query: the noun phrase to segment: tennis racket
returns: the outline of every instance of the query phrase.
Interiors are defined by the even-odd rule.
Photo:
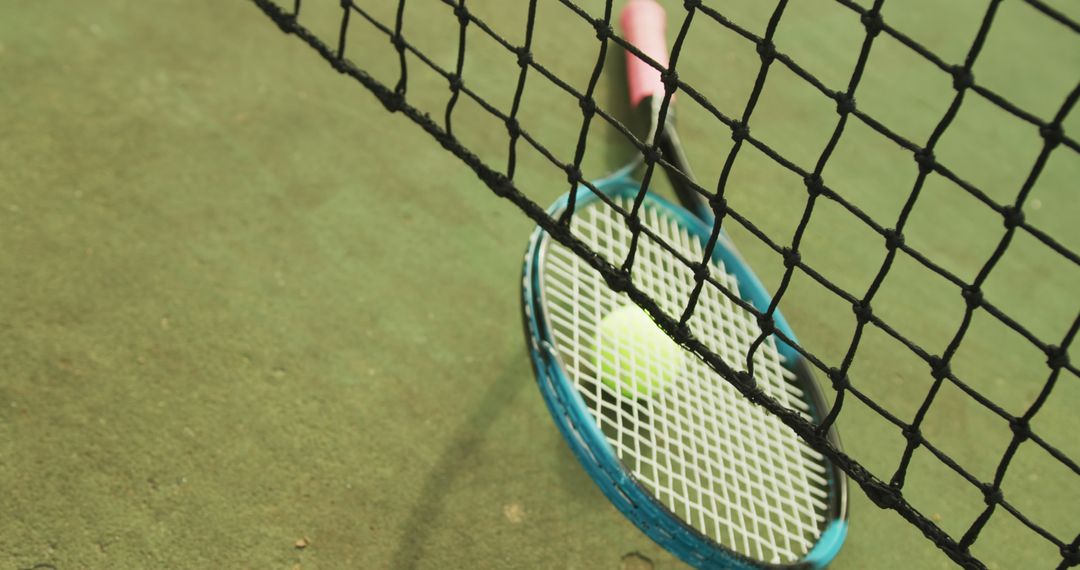
[[[530,239],[523,268],[523,313],[527,340],[540,390],[560,431],[593,480],[616,507],[654,541],[696,568],[823,568],[835,557],[846,535],[847,484],[844,474],[776,417],[745,399],[731,384],[693,354],[664,336],[653,322],[632,316],[639,309],[624,295],[611,290],[600,273],[538,227]],[[668,173],[682,207],[647,192],[637,218],[648,231],[639,233],[631,281],[670,315],[680,315],[695,285],[693,270],[658,242],[662,240],[687,260],[702,260],[714,220],[707,202],[685,182],[693,177],[671,119],[660,123],[657,112],[664,93],[659,71],[628,52],[628,84],[632,105],[652,111],[650,141],[656,136],[664,158],[683,175]],[[632,234],[625,217],[642,187],[633,174],[641,160],[593,183],[596,191],[579,186],[569,230],[613,266],[620,267],[630,250]],[[801,354],[771,334],[753,355],[753,376],[762,391],[810,421],[821,422],[827,404]],[[703,287],[693,316],[687,323],[693,335],[735,370],[746,370],[747,350],[760,333],[755,316],[734,303],[714,286]],[[624,37],[661,66],[668,66],[664,10],[653,0],[631,0],[620,14]],[[711,254],[710,273],[719,283],[761,312],[769,308],[770,296],[724,234]],[[794,342],[795,336],[779,311],[774,313],[775,326]],[[564,214],[569,198],[565,195],[548,210],[554,218]],[[836,431],[829,431],[830,442],[839,447]]]

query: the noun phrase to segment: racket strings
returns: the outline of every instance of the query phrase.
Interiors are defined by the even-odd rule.
[[[687,352],[682,359],[659,359],[632,334],[609,339],[600,326],[601,319],[631,301],[610,290],[599,274],[564,247],[550,240],[543,262],[544,301],[556,348],[566,371],[618,457],[639,482],[684,523],[721,544],[744,555],[774,563],[794,562],[807,553],[820,535],[827,511],[828,485],[824,460],[777,418],[749,402],[701,360]],[[745,369],[748,348],[759,333],[755,320],[719,291],[706,286],[689,325],[694,335],[737,370]],[[658,302],[667,314],[680,314],[694,285],[693,272],[647,236],[641,235],[632,277],[636,285]],[[571,230],[612,264],[619,265],[628,251],[631,235],[619,213],[598,201],[575,215]],[[809,409],[792,373],[784,367],[771,337],[754,354],[754,374],[762,389],[791,409],[808,417]],[[690,259],[703,257],[701,246],[673,217],[647,203],[641,211],[642,223]],[[629,375],[641,386],[662,385],[642,399],[609,387]],[[737,291],[737,282],[719,263],[710,268],[724,286]],[[630,201],[619,198],[616,204],[629,210]]]

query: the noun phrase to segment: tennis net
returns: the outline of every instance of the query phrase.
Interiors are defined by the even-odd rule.
[[[404,115],[470,168],[494,195],[505,199],[602,274],[608,283],[650,313],[671,337],[689,347],[748,398],[775,415],[849,475],[876,506],[899,514],[961,567],[987,568],[977,544],[996,520],[1017,539],[1060,568],[1080,566],[1080,532],[1073,514],[1061,520],[1062,502],[1079,497],[1080,471],[1075,443],[1043,432],[1069,433],[1062,420],[1039,422],[1047,414],[1066,414],[1080,374],[1068,353],[1080,326],[1075,300],[1062,299],[1080,268],[1074,226],[1046,218],[1047,210],[1076,208],[1075,191],[1042,190],[1080,171],[1080,142],[1065,129],[1080,94],[1075,72],[1080,50],[1080,22],[1042,0],[1013,2],[1022,20],[1063,38],[1066,51],[1044,54],[1062,68],[1042,89],[1058,101],[1053,108],[976,79],[976,68],[1006,16],[1001,0],[987,0],[977,16],[959,20],[947,43],[932,35],[918,42],[921,21],[898,8],[895,20],[883,0],[826,2],[829,18],[808,22],[798,5],[781,0],[755,21],[738,9],[692,0],[670,5],[671,65],[663,69],[613,30],[619,6],[610,1],[533,0],[516,7],[467,0],[359,2],[252,1],[283,30],[303,40],[334,68],[369,90],[390,112]],[[660,69],[666,89],[661,114],[677,92],[697,137],[715,127],[728,137],[703,185],[686,181],[709,201],[718,223],[774,262],[772,305],[764,312],[754,310],[761,332],[747,359],[775,329],[771,316],[790,294],[815,286],[821,302],[846,307],[851,337],[838,352],[789,341],[831,384],[831,411],[818,426],[766,395],[745,375],[727,365],[685,327],[697,307],[697,292],[679,314],[668,314],[631,282],[632,260],[618,267],[607,262],[570,231],[573,208],[557,220],[523,190],[521,179],[525,152],[541,157],[549,176],[556,171],[570,193],[596,190],[584,174],[599,124],[641,155],[647,169],[668,168],[655,143],[636,136],[619,105],[601,98],[603,77],[619,77],[624,50]],[[1004,137],[1032,138],[1031,153],[1004,153],[994,160],[1025,164],[1016,184],[961,174],[965,154],[947,143],[946,132],[973,128],[961,110],[975,107],[1011,121]],[[890,56],[915,60],[948,87],[915,97],[929,118],[920,132],[889,106],[866,107],[855,98],[871,80],[903,91],[903,78],[868,79],[879,65],[873,54],[887,41]],[[695,39],[721,33],[748,48],[739,63],[751,67],[745,95],[711,91],[679,66],[695,57]],[[807,100],[828,108],[820,146],[812,150],[787,144],[769,99],[775,76],[808,89]],[[562,76],[565,66],[537,54],[538,10],[557,10],[579,26],[560,31],[569,45],[583,37],[594,47],[583,82]],[[857,224],[865,234],[860,261],[869,268],[862,282],[813,256],[816,219]],[[874,152],[907,156],[908,180],[880,180],[879,192],[892,192],[894,209],[862,206],[855,193],[831,181],[859,179],[840,172],[864,168]],[[780,224],[740,196],[740,165],[766,165],[801,193],[786,195],[787,208]],[[573,100],[579,114],[552,119],[581,125],[573,139],[557,145],[543,143],[544,124],[525,120],[529,92],[543,88]],[[958,224],[952,246],[924,247],[928,240],[916,238],[920,206],[951,216],[991,219],[999,230],[965,238],[966,226]],[[907,492],[913,471],[952,476],[974,497],[944,522],[935,503]],[[900,442],[884,462],[879,451],[833,448],[823,435],[835,421],[860,428],[872,417]],[[960,434],[960,448],[935,441],[931,434],[948,433],[948,421],[933,415],[936,408],[975,410],[1005,434],[992,444],[982,433]],[[991,274],[1005,272],[1013,250],[1033,261],[1024,296],[1043,309],[1020,306],[992,284]],[[460,132],[475,115],[495,121],[505,142],[503,160],[478,153]],[[784,26],[804,26],[808,35],[845,33],[852,37],[850,54],[812,50],[808,42],[785,47]],[[457,43],[436,54],[410,32],[415,18],[441,19]],[[929,292],[890,290],[889,275],[917,272],[932,278],[951,304],[935,304]],[[1024,397],[1014,401],[1000,379],[978,377],[1003,352],[1003,365],[1023,372]],[[512,61],[511,72],[469,72],[466,61],[477,56],[477,44]],[[1064,473],[1046,492],[1016,491],[1012,480],[1042,468]],[[911,319],[920,315],[950,323],[945,336],[911,334]],[[481,7],[521,12],[512,31],[497,26]],[[305,20],[316,4],[333,11],[333,27]],[[391,49],[373,50],[354,45],[358,29]],[[1039,280],[1062,282],[1046,291],[1056,302],[1039,304]],[[724,286],[703,271],[695,271],[697,289]],[[417,78],[420,71],[436,75],[445,87],[438,90]],[[862,156],[844,140],[875,141]],[[492,77],[505,86],[502,97],[489,96]],[[947,18],[946,8],[936,6],[923,18]],[[869,381],[870,376],[896,378],[891,386]],[[904,354],[876,365],[879,352]],[[981,152],[985,141],[969,143],[968,153]],[[1066,196],[1056,207],[1049,198],[1055,191]],[[437,119],[424,108],[439,100]],[[904,412],[884,400],[909,404]],[[841,57],[845,64],[820,65]]]

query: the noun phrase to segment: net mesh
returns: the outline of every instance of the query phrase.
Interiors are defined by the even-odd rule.
[[[626,311],[629,300],[608,288],[601,275],[564,246],[550,242],[540,260],[544,312],[553,332],[553,343],[570,378],[625,468],[673,513],[708,538],[751,558],[772,563],[792,563],[807,554],[823,531],[828,498],[825,460],[776,417],[738,395],[716,372],[696,358],[677,358],[653,345],[656,340],[601,325],[615,311]],[[743,370],[750,346],[761,333],[753,316],[716,290],[709,287],[700,295],[699,309],[687,325],[733,368]],[[636,285],[669,312],[684,306],[694,286],[694,274],[650,238],[641,239],[633,279]],[[571,230],[611,264],[626,258],[632,236],[620,213],[602,202],[596,202],[575,214]],[[808,405],[770,337],[755,354],[754,378],[765,394],[810,419]],[[703,254],[701,243],[664,210],[646,205],[640,211],[644,225],[684,256],[699,259]],[[715,262],[710,271],[731,291],[739,290],[736,278]],[[651,389],[644,398],[642,388],[623,388],[628,378]],[[632,201],[618,197],[612,202],[624,211],[632,208]]]
[[[1053,395],[1076,385],[1080,371],[1068,356],[1080,322],[1074,305],[1062,333],[1036,332],[1017,309],[1006,309],[986,293],[988,280],[1008,250],[1028,241],[1046,250],[1036,280],[1080,268],[1080,254],[1057,234],[1027,220],[1037,201],[1030,196],[1051,159],[1077,161],[1080,144],[1063,126],[1080,96],[1080,84],[1068,83],[1056,108],[1035,112],[976,80],[973,71],[993,27],[1001,27],[1000,0],[988,0],[980,17],[968,22],[972,38],[958,58],[939,55],[882,17],[884,0],[863,3],[843,0],[834,3],[852,15],[862,39],[850,74],[839,88],[811,73],[798,58],[776,47],[777,28],[796,4],[777,1],[759,34],[724,13],[725,8],[691,0],[668,12],[674,33],[669,69],[661,68],[611,29],[616,6],[609,1],[588,10],[570,0],[549,0],[570,12],[595,39],[598,54],[584,91],[576,88],[533,55],[538,0],[531,0],[520,24],[525,31],[520,42],[507,39],[469,9],[476,0],[369,2],[341,0],[333,33],[318,34],[304,22],[313,2],[253,0],[283,30],[304,40],[338,71],[358,81],[391,111],[405,115],[473,171],[494,194],[511,202],[599,275],[608,286],[648,312],[671,337],[690,349],[742,397],[776,419],[849,475],[876,506],[897,512],[960,566],[986,568],[978,553],[979,539],[998,521],[1007,519],[1019,550],[1053,551],[1053,567],[1080,566],[1080,531],[1073,516],[1049,525],[1046,515],[1063,512],[1064,488],[1041,498],[1040,506],[1014,500],[1004,485],[1018,457],[1038,452],[1048,468],[1063,470],[1074,485],[1080,477],[1076,454],[1047,439],[1038,420],[1055,401]],[[641,154],[646,166],[644,194],[657,166],[666,166],[654,141],[641,140],[595,97],[610,49],[632,53],[661,70],[666,89],[660,112],[665,115],[675,92],[729,132],[732,143],[708,189],[688,180],[690,186],[708,199],[717,220],[711,238],[699,256],[681,254],[641,223],[641,198],[619,213],[631,233],[626,256],[621,260],[603,257],[573,228],[575,192],[594,187],[581,175],[587,144],[595,122],[615,130]],[[774,334],[793,346],[832,384],[832,406],[823,422],[813,423],[728,360],[689,326],[712,290],[733,298],[725,283],[706,268],[721,226],[742,230],[783,262],[772,304],[765,313],[743,304],[757,326],[742,362],[753,362]],[[935,154],[963,106],[992,106],[1039,138],[1033,159],[1005,155],[1004,161],[1031,160],[1023,179],[1009,193],[992,192],[960,175]],[[897,44],[951,83],[951,92],[924,142],[914,142],[894,120],[872,115],[854,102],[872,51],[884,37]],[[858,127],[914,158],[913,178],[896,216],[883,223],[831,186],[825,173],[845,135]],[[975,263],[970,279],[958,275],[947,260],[907,243],[916,203],[928,199],[927,187],[945,182],[1005,226]],[[826,144],[809,159],[797,158],[751,132],[770,71],[782,70],[809,87],[836,110]],[[730,115],[676,72],[690,29],[725,29],[753,48],[760,62],[746,103]],[[939,278],[963,304],[958,322],[941,345],[921,344],[882,316],[886,277],[911,263]],[[1033,362],[1041,362],[1040,379],[1029,379],[1031,396],[1020,406],[1003,401],[997,392],[956,372],[974,322],[994,322],[1022,340]],[[853,337],[841,356],[819,354],[786,338],[775,327],[771,316],[798,280],[810,280],[853,311]],[[868,287],[855,292],[832,273],[804,259],[808,226],[828,208],[837,208],[872,232],[882,255]],[[729,201],[734,165],[748,161],[750,148],[806,186],[793,234],[772,232],[756,217]],[[979,455],[996,457],[991,470],[977,471],[923,433],[929,414],[950,393],[967,400],[1008,432],[1003,446],[981,448]],[[927,369],[928,383],[905,386],[914,409],[903,417],[880,404],[850,372],[861,365],[868,345],[882,334]],[[967,521],[946,531],[938,517],[914,507],[908,482],[913,466],[932,461],[979,498]],[[865,407],[903,438],[893,465],[869,467],[870,454],[843,454],[824,438],[827,429],[856,405]],[[557,148],[545,144],[521,119],[524,93],[543,87],[559,91],[577,102],[583,121],[575,144]],[[540,155],[567,178],[571,206],[556,220],[520,189],[517,172],[525,148]],[[463,76],[467,46],[477,41],[516,60],[517,71],[501,79],[515,87],[509,104],[495,104]],[[684,298],[659,299],[634,280],[641,240],[652,239],[676,260],[671,272],[691,272],[693,285]],[[456,21],[457,56],[453,66],[444,68],[407,33],[406,5]],[[506,163],[480,159],[455,132],[454,117],[464,113],[465,102],[477,113],[503,125],[507,146]],[[349,52],[348,37],[359,27],[382,36],[396,53],[396,79],[379,81],[368,70],[387,61],[383,54]],[[432,93],[410,89],[410,69],[434,72],[449,86],[440,120],[434,119],[415,104]],[[1040,0],[1017,1],[1033,15],[1076,42],[1080,32],[1078,20]],[[995,348],[983,346],[984,356],[992,356]]]

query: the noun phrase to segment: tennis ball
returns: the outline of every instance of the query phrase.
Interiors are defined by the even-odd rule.
[[[655,395],[672,385],[685,365],[683,349],[666,335],[651,319],[647,313],[633,304],[620,307],[602,318],[599,324],[599,345],[595,351],[602,383],[610,389],[619,391],[628,398],[647,398]]]

